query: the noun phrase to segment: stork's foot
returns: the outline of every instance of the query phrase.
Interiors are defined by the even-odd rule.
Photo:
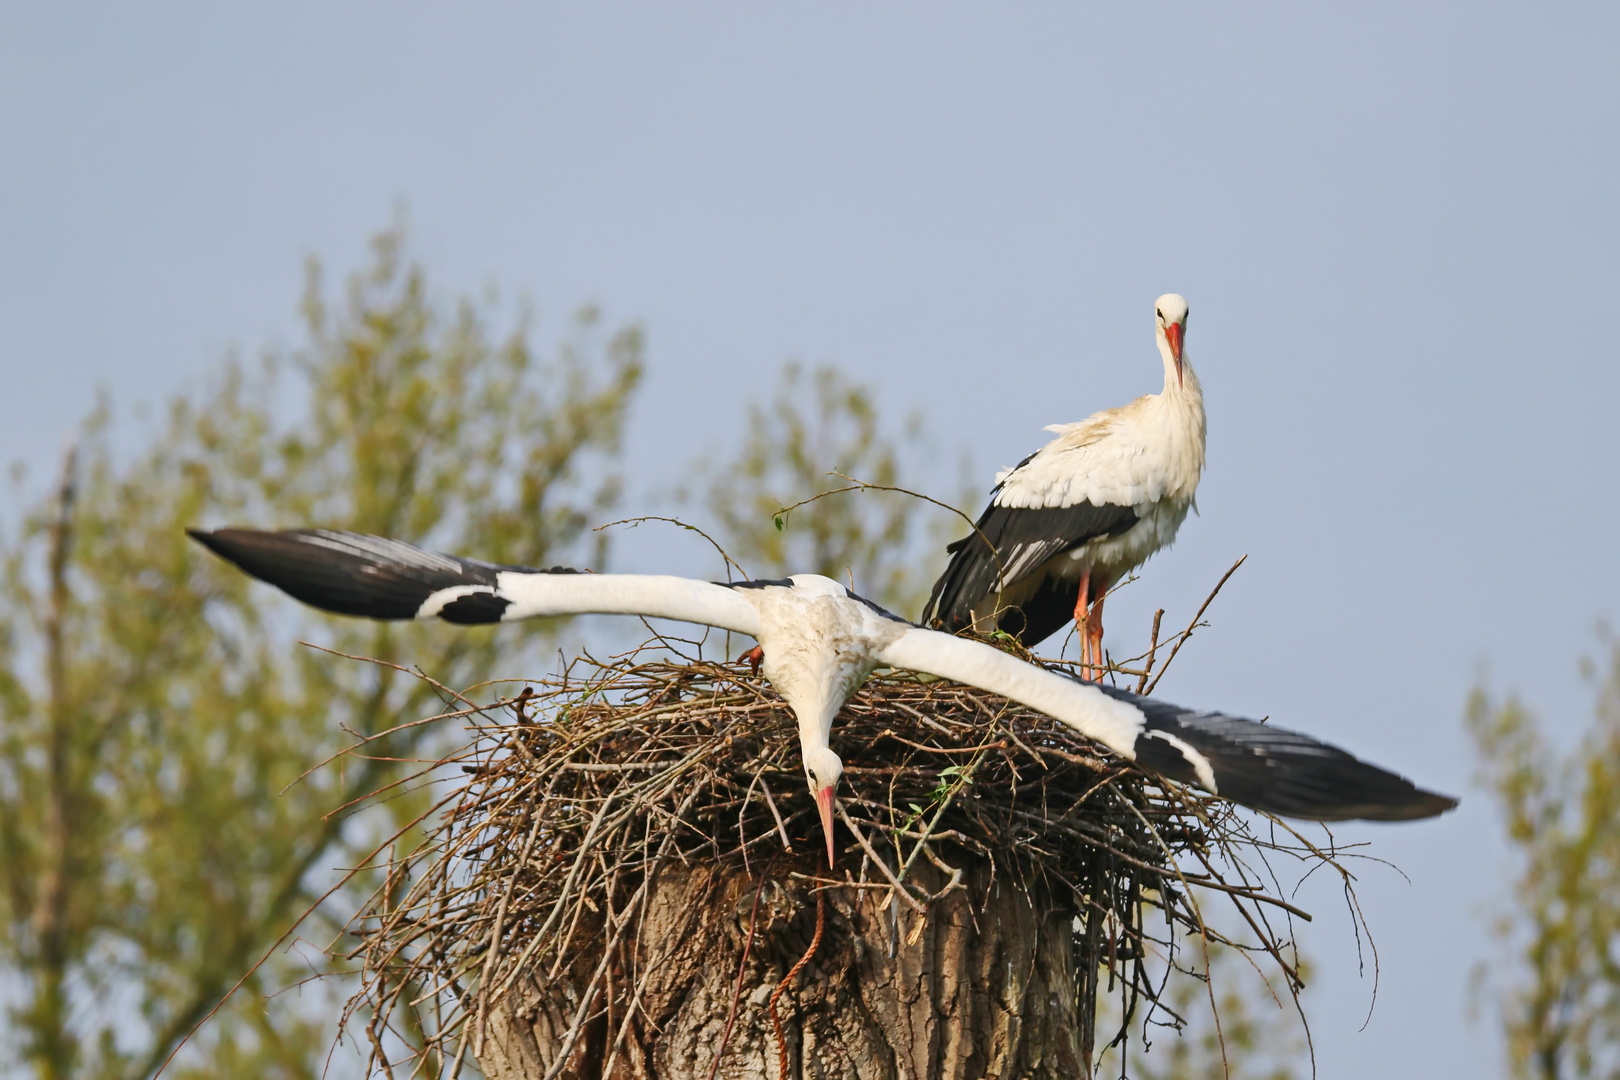
[[[1090,649],[1091,638],[1084,619],[1077,619],[1075,625],[1077,638],[1079,645],[1079,673],[1082,679],[1094,679]]]
[[[1090,624],[1092,585],[1091,567],[1087,566],[1082,570],[1074,612],[1074,616],[1080,651],[1080,678],[1095,680],[1100,677],[1096,672],[1096,659],[1091,652],[1093,637],[1090,631]]]
[[[737,663],[748,663],[754,675],[758,674],[764,658],[762,646],[756,645],[739,656]]]
[[[1102,644],[1103,634],[1102,613],[1105,596],[1099,596],[1091,606],[1085,620],[1084,632],[1089,640],[1089,650],[1094,681],[1101,681],[1107,671],[1106,655]]]
[[[1099,621],[1094,616],[1090,618],[1076,618],[1075,629],[1079,651],[1079,673],[1082,678],[1091,681],[1099,681],[1107,669],[1101,645],[1101,633]]]
[[[1108,666],[1102,644],[1102,635],[1100,623],[1094,619],[1077,621],[1076,632],[1079,642],[1080,654],[1079,669],[1082,678],[1092,681],[1099,681],[1107,672]]]

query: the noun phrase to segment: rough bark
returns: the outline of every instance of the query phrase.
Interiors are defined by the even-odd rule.
[[[834,887],[825,891],[825,929],[819,948],[778,1002],[789,1059],[787,1076],[871,1080],[973,1080],[992,1077],[1067,1078],[1087,1076],[1091,1047],[1091,987],[1076,979],[1095,965],[1077,965],[1076,910],[1049,902],[1045,888],[995,876],[987,862],[967,865],[963,887],[934,901],[923,918],[907,906],[882,906],[887,892]],[[809,883],[791,878],[780,863],[767,871],[754,920],[754,935],[737,996],[738,978],[760,874],[697,864],[660,871],[638,925],[627,931],[585,1015],[592,1017],[559,1067],[567,1031],[608,939],[601,932],[552,980],[545,969],[522,973],[512,993],[491,1009],[479,1063],[490,1080],[577,1078],[707,1080],[713,1073],[735,994],[737,1015],[716,1076],[783,1078],[767,1002],[780,981],[805,952],[814,935],[817,901]],[[935,891],[946,883],[930,866],[916,883]],[[640,1002],[625,1023],[631,999]]]

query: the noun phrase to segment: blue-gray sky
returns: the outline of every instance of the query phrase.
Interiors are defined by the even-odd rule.
[[[785,356],[839,363],[877,386],[895,414],[922,409],[940,447],[967,447],[984,477],[1043,442],[1041,429],[1158,387],[1150,301],[1173,289],[1191,300],[1188,350],[1208,389],[1210,464],[1197,517],[1110,610],[1111,641],[1136,641],[1155,603],[1182,620],[1236,554],[1251,556],[1161,690],[1176,700],[1279,717],[1466,796],[1471,765],[1458,717],[1481,664],[1573,732],[1591,700],[1575,662],[1617,606],[1616,369],[1617,12],[1612,6],[1468,4],[1080,5],[324,5],[272,5],[7,5],[0,45],[0,453],[45,468],[101,383],[122,403],[159,400],[198,377],[229,347],[294,342],[301,259],[313,252],[340,269],[363,258],[365,238],[407,204],[418,252],[446,290],[499,285],[538,304],[542,341],[583,301],[648,328],[650,376],[627,448],[633,507],[646,505],[691,454],[735,440],[752,368],[767,377]],[[1320,975],[1310,997],[1321,1077],[1496,1074],[1501,1053],[1492,1022],[1465,1020],[1469,968],[1494,952],[1484,928],[1510,865],[1487,800],[1476,793],[1442,822],[1399,828],[1349,827],[1412,877],[1369,869],[1361,894],[1379,941],[1383,980],[1374,1018],[1332,887],[1307,892]],[[656,549],[636,544],[625,556],[653,570]]]

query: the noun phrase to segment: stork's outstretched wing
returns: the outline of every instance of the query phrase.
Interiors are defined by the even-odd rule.
[[[913,627],[878,651],[881,662],[973,685],[1039,710],[1119,753],[1172,779],[1191,783],[1253,809],[1312,820],[1405,820],[1434,816],[1455,807],[1456,799],[1422,790],[1407,780],[1306,735],[1246,719],[1185,709],[1154,699],[1060,675],[1021,660],[984,643]]]
[[[672,576],[583,573],[558,566],[548,570],[494,564],[435,553],[398,540],[333,530],[270,531],[223,529],[210,532],[191,530],[192,537],[248,573],[321,610],[376,619],[440,619],[463,624],[510,622],[533,617],[596,613],[641,615],[709,625],[753,636],[759,633],[758,609],[727,586]]]

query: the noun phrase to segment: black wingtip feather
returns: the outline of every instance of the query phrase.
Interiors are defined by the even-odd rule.
[[[1148,727],[1136,744],[1138,762],[1171,779],[1197,784],[1197,770],[1174,743],[1154,733],[1183,742],[1208,760],[1220,795],[1239,804],[1283,816],[1320,821],[1345,820],[1405,821],[1437,816],[1458,806],[1457,799],[1421,789],[1406,778],[1359,759],[1348,752],[1304,734],[1250,720],[1213,713],[1199,713],[1109,687],[1100,689],[1143,710]]]
[[[187,530],[194,539],[251,575],[277,587],[300,601],[333,613],[383,620],[413,620],[427,598],[440,589],[458,586],[496,586],[497,566],[432,553],[403,543],[357,534],[323,530],[267,531],[227,528],[213,531]],[[452,622],[497,622],[507,602],[491,594],[484,603],[471,596],[452,602]]]

